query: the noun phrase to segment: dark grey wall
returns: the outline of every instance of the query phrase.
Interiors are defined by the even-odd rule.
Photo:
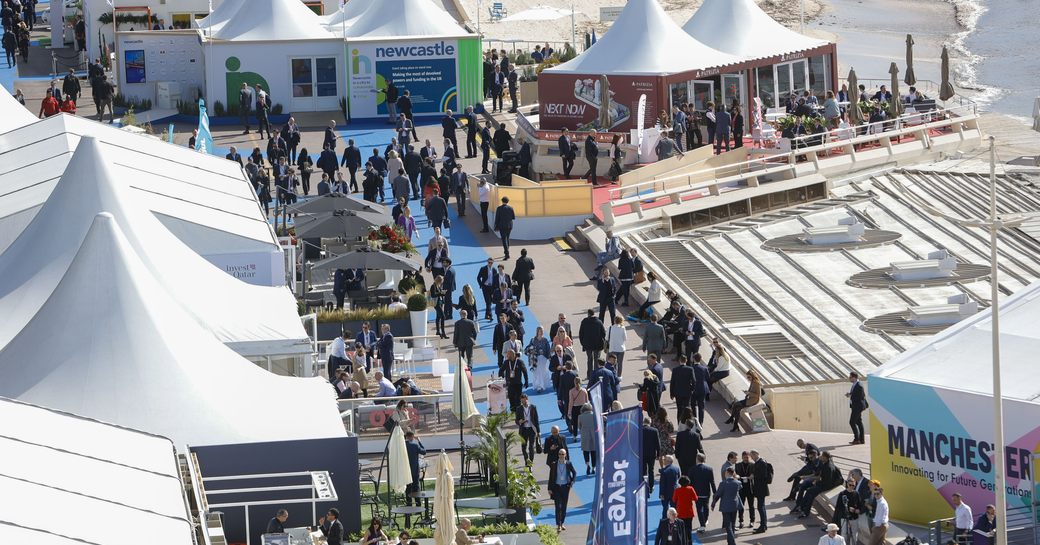
[[[203,477],[318,471],[329,471],[339,499],[335,502],[320,502],[317,507],[319,518],[331,507],[339,508],[342,523],[347,532],[360,532],[360,501],[357,439],[352,437],[196,447],[190,449],[196,454]],[[245,543],[245,510],[241,508],[213,508],[224,513],[224,529],[229,543]],[[241,493],[209,496],[209,503],[228,503],[309,496],[305,490],[267,492],[262,495]],[[307,478],[266,479],[262,483],[255,480],[217,481],[205,484],[207,491],[256,486],[280,486],[306,484],[311,481]],[[281,506],[250,506],[250,536],[252,545],[258,545],[268,522]],[[292,527],[315,525],[311,504],[285,504],[290,514],[286,527]]]

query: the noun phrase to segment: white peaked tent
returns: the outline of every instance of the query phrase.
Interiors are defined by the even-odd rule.
[[[212,34],[212,39],[227,41],[247,41],[264,42],[298,40],[328,39],[335,37],[325,30],[319,17],[299,0],[243,0],[224,24]]]
[[[789,29],[773,19],[760,8],[754,0],[705,0],[683,27],[684,31],[706,45],[747,60],[756,59],[811,49],[826,45],[830,42],[809,37]]]
[[[666,75],[725,65],[740,62],[739,58],[711,47],[686,34],[664,11],[656,0],[630,0],[608,31],[590,48],[570,61],[549,69],[546,73],[571,73],[601,75]]]
[[[430,0],[376,0],[370,9],[366,9],[344,33],[347,38],[393,38],[438,37],[464,37],[472,35],[459,25],[455,19],[441,7],[436,5]]]
[[[81,545],[85,543],[104,543],[108,545],[134,545],[146,534],[151,545],[192,545],[193,525],[184,498],[174,446],[168,439],[0,397],[0,421],[5,422],[0,442],[0,524],[0,544],[27,544]],[[97,521],[118,521],[118,531],[113,531],[112,526]],[[60,506],[61,514],[55,517],[54,506]]]
[[[213,266],[173,235],[155,216],[132,197],[115,165],[120,160],[117,153],[106,152],[97,138],[84,136],[50,196],[29,224],[0,257],[0,316],[0,347],[14,338],[42,307],[66,275],[84,234],[99,212],[111,212],[148,268],[159,280],[160,290],[171,296],[212,335],[243,355],[310,353],[311,347],[297,315],[295,302],[288,289],[245,284]]]
[[[210,32],[215,32],[224,26],[236,13],[239,9],[248,0],[222,0],[218,6],[207,16],[201,19],[196,20],[197,26]]]
[[[345,434],[330,385],[320,378],[301,379],[276,376],[253,365],[224,346],[181,309],[141,261],[111,213],[97,214],[62,277],[43,305],[17,335],[0,350],[0,395],[170,437],[179,446],[340,437]]]
[[[334,33],[338,33],[343,28],[351,26],[369,7],[378,3],[378,0],[350,0],[334,13],[320,18],[327,29]]]
[[[33,115],[28,109],[17,101],[6,89],[0,86],[0,132],[6,132],[10,130],[30,124],[38,120],[37,116]]]

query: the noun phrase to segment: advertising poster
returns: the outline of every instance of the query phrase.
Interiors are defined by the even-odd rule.
[[[641,476],[642,454],[642,410],[639,406],[607,413],[604,426],[604,454],[596,476],[598,485],[602,482],[603,490],[597,507],[596,523],[590,526],[589,545],[632,545],[641,527],[637,520],[639,512],[634,495],[643,480]]]
[[[414,115],[439,114],[446,109],[458,110],[458,48],[456,40],[423,40],[419,41],[365,43],[347,43],[348,54],[350,111],[352,117],[363,118],[379,117],[387,114],[384,90],[388,80],[393,80],[400,96],[407,90],[410,94]]]
[[[881,482],[889,501],[892,518],[918,524],[953,516],[952,494],[959,493],[977,516],[995,499],[994,466],[993,400],[989,396],[937,388],[873,375],[870,379],[871,476]],[[1032,460],[1040,450],[1040,405],[1005,399],[1004,405],[1006,496],[1009,515],[1028,509],[1034,492],[1031,488],[1036,467]]]
[[[140,83],[146,83],[146,73],[145,50],[126,50],[124,54],[125,80],[127,84]]]
[[[599,75],[555,74],[544,72],[539,79],[540,123],[542,130],[558,130],[564,127],[574,131],[605,130],[624,132],[635,128],[640,96],[645,94],[647,99],[645,124],[652,127],[654,121],[654,112],[658,111],[657,90],[660,78],[651,76],[611,76],[608,90],[601,87]],[[599,127],[600,109],[604,103],[604,93],[610,93],[609,110],[610,127]]]
[[[595,435],[595,452],[598,460],[604,460],[604,428],[602,382],[596,382],[589,390],[589,397],[593,408],[594,420],[596,424]],[[596,538],[596,528],[598,528],[598,521],[602,510],[601,501],[603,494],[605,482],[602,472],[597,472],[593,495],[592,509],[590,515],[590,522],[587,537],[587,544],[593,544]]]

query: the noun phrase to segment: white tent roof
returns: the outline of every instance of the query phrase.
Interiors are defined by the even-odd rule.
[[[143,535],[149,535],[149,542],[159,545],[189,545],[193,544],[191,519],[186,507],[173,444],[168,439],[0,397],[0,421],[5,422],[0,442],[0,486],[5,491],[0,496],[0,543],[20,543],[70,545],[88,543],[133,544]],[[118,522],[118,532],[110,524],[98,524],[98,520]],[[56,505],[63,511],[60,516],[53,515]]]
[[[991,312],[987,309],[954,325],[896,357],[875,371],[872,375],[947,389],[992,395],[992,382],[987,371],[981,379],[965,380],[965,377],[976,376],[980,367],[988,369],[991,361]],[[1000,303],[1000,331],[1002,379],[1002,393],[1005,398],[1040,403],[1040,367],[1036,363],[1040,348],[1040,330],[1035,326],[1040,319],[1040,282],[1035,282]]]
[[[34,122],[38,120],[37,116],[33,115],[26,107],[21,104],[2,86],[0,86],[0,132],[5,132]]]
[[[246,0],[241,3],[227,21],[214,31],[211,37],[216,40],[233,41],[271,41],[331,39],[335,37],[323,28],[321,19],[300,0]]]
[[[743,60],[707,46],[686,34],[664,11],[656,0],[629,0],[618,18],[596,44],[575,58],[558,66],[548,69],[550,73],[641,75],[653,75],[670,74],[731,64]]]
[[[830,43],[826,41],[808,37],[789,29],[773,19],[760,8],[754,0],[705,0],[687,23],[682,27],[684,31],[703,43],[716,49],[747,59],[757,59],[815,48]]]
[[[309,341],[297,315],[295,300],[286,288],[249,285],[234,278],[209,263],[177,238],[135,198],[136,193],[126,187],[142,176],[140,170],[119,168],[127,152],[103,144],[98,138],[86,137],[79,140],[79,145],[53,192],[25,229],[0,257],[0,312],[0,347],[15,337],[42,307],[65,276],[82,239],[97,213],[106,212],[113,214],[148,267],[160,280],[164,290],[213,335],[245,355],[258,355],[249,349],[254,343],[271,354],[305,353],[310,351]]]
[[[0,395],[170,437],[179,446],[340,437],[345,434],[331,386],[321,378],[302,379],[278,376],[261,369],[230,350],[197,323],[168,294],[138,256],[112,214],[104,213],[96,215],[72,260],[49,297],[17,335],[0,350]]]
[[[340,9],[328,16],[321,17],[322,22],[329,31],[339,35],[342,28],[352,26],[355,21],[371,6],[377,3],[377,0],[351,0],[340,7]]]
[[[467,36],[471,34],[460,26],[454,18],[441,7],[436,5],[430,0],[379,0],[363,13],[346,31],[344,35],[349,38],[361,38],[448,37]]]
[[[210,32],[215,32],[224,26],[247,0],[222,0],[216,8],[207,16],[201,19],[196,20],[197,26]]]

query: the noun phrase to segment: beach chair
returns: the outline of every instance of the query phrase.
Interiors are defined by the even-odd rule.
[[[502,2],[494,2],[489,8],[489,14],[492,21],[496,21],[501,19],[507,16],[508,12]]]

